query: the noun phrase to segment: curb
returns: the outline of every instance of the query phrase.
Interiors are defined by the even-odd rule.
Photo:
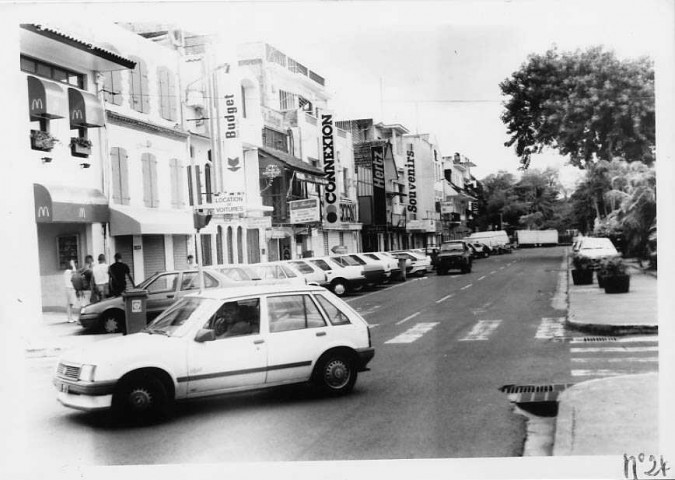
[[[636,334],[658,334],[658,325],[608,325],[598,324],[580,323],[567,319],[565,321],[565,327],[581,332],[599,335],[614,335],[618,336]]]

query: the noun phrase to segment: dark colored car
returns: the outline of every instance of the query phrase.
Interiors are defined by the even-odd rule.
[[[199,292],[198,270],[176,270],[156,273],[145,280],[136,287],[145,290],[149,293],[146,302],[147,321],[150,322],[178,299],[187,294]],[[84,306],[80,311],[79,322],[86,330],[102,330],[107,333],[114,333],[123,332],[126,326],[124,301],[122,296],[117,296]],[[204,288],[211,288],[241,285],[245,282],[237,282],[213,271],[204,271]]]
[[[438,261],[437,272],[440,275],[444,275],[451,269],[458,269],[463,273],[467,273],[471,272],[472,264],[471,253],[471,249],[467,243],[463,241],[454,241],[450,242],[446,242],[442,244],[437,257]]]

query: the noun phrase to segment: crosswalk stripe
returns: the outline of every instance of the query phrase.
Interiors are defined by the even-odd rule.
[[[383,343],[390,344],[411,343],[422,337],[426,333],[435,327],[440,322],[430,322],[426,323],[419,323],[414,326],[405,332]]]
[[[556,337],[560,337],[564,336],[565,329],[564,328],[564,317],[552,318],[546,317],[541,319],[541,322],[535,334],[535,338],[540,339],[550,339]]]
[[[413,314],[396,323],[396,325],[398,325],[402,324],[419,315],[420,315],[421,312],[417,312]]]
[[[494,270],[489,273],[491,274],[495,274],[496,272],[496,270]]]
[[[624,362],[645,363],[658,362],[658,357],[613,357],[609,358],[597,357],[586,357],[582,358],[573,358],[570,360],[574,363],[590,363],[595,362],[620,363]]]
[[[569,350],[573,353],[583,353],[606,352],[649,352],[658,351],[658,347],[589,347],[587,348],[572,348]]]
[[[487,340],[490,335],[500,324],[503,320],[479,320],[469,333],[458,341],[482,341]]]
[[[600,369],[592,370],[581,369],[577,370],[572,370],[571,372],[572,376],[609,376],[628,375],[634,373],[634,372],[627,370],[620,370]]]

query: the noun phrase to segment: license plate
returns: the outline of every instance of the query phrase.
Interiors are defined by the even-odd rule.
[[[69,389],[69,385],[64,383],[60,383],[59,386],[59,391],[63,393],[68,393]]]

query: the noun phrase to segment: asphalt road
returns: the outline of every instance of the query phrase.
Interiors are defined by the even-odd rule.
[[[164,424],[142,427],[109,424],[104,416],[85,414],[63,408],[56,402],[51,380],[54,359],[30,359],[26,365],[26,438],[35,461],[59,465],[120,465],[270,461],[509,457],[522,455],[526,419],[516,413],[500,387],[508,384],[575,383],[572,345],[551,339],[566,334],[558,321],[566,314],[560,302],[560,273],[563,266],[563,247],[526,250],[475,261],[472,274],[427,275],[346,299],[371,323],[376,355],[369,372],[360,374],[353,394],[337,399],[322,397],[306,386],[288,387],[179,404],[175,417]],[[583,365],[588,372],[593,366],[591,359]]]

